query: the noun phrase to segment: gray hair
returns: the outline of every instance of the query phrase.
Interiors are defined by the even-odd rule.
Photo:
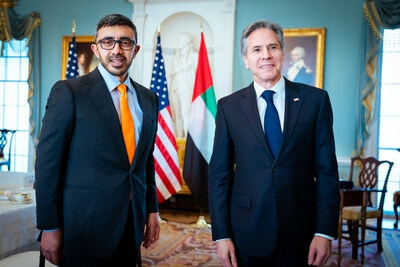
[[[282,28],[279,24],[268,22],[270,21],[258,21],[251,24],[244,29],[241,36],[241,51],[242,55],[246,56],[247,54],[248,42],[248,38],[250,34],[256,30],[264,28],[269,29],[275,32],[278,38],[278,40],[282,50],[285,48],[284,41],[283,29]]]
[[[304,58],[305,56],[305,50],[304,48],[300,46],[297,46],[293,48],[291,52],[295,52],[296,51],[300,54],[301,58]]]

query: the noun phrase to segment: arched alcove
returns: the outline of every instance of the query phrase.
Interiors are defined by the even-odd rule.
[[[200,42],[200,23],[203,26],[205,39],[208,52],[216,96],[217,99],[229,94],[233,91],[232,85],[233,81],[233,54],[234,40],[235,0],[188,0],[184,1],[174,0],[129,0],[134,6],[134,10],[132,19],[137,27],[138,33],[138,42],[141,46],[141,50],[132,65],[131,74],[134,79],[145,86],[149,87],[151,78],[151,74],[158,26],[161,25],[161,39],[164,59],[165,59],[167,78],[170,72],[171,60],[176,48],[175,43],[179,34],[183,32],[187,32],[192,36],[195,49],[198,49]]]
[[[170,73],[172,69],[172,65],[173,57],[179,47],[178,41],[179,35],[185,33],[189,35],[193,43],[194,48],[197,54],[198,52],[200,43],[201,27],[203,28],[210,64],[213,69],[214,65],[214,49],[211,48],[214,46],[214,33],[208,22],[202,17],[196,13],[183,11],[173,14],[160,23],[160,30],[163,53],[165,63],[167,79],[171,76]],[[153,36],[153,54],[152,61],[154,61],[154,53],[157,40],[158,29],[155,29]],[[178,29],[175,25],[180,25]]]

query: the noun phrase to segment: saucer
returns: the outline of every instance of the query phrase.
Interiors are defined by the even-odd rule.
[[[34,200],[30,199],[23,201],[20,202],[15,200],[16,199],[12,199],[11,201],[10,199],[10,203],[14,204],[18,204],[16,205],[21,204],[28,204],[34,202],[32,201]]]

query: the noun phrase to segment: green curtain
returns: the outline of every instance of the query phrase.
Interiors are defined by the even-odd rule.
[[[29,88],[28,101],[30,108],[30,133],[33,139],[36,148],[37,140],[40,131],[39,127],[40,113],[39,115],[40,107],[40,34],[39,27],[41,23],[40,14],[36,12],[32,12],[28,15],[22,16],[16,13],[12,8],[0,7],[0,40],[2,44],[1,51],[1,55],[3,55],[4,43],[13,40],[13,39],[20,40],[28,38],[27,44],[29,47],[28,57],[29,55],[29,69],[28,80]]]
[[[358,86],[357,120],[357,140],[356,149],[353,153],[353,156],[364,156],[364,143],[369,134],[369,127],[375,112],[374,106],[377,86],[376,81],[377,68],[376,66],[377,58],[380,54],[380,49],[382,42],[382,35],[383,29],[395,29],[400,28],[400,0],[366,0],[363,6],[363,11],[365,16],[365,20],[363,24],[364,38],[361,49],[362,54],[360,63],[361,68]]]

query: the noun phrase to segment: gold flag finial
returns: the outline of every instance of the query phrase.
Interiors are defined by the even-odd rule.
[[[200,30],[202,34],[204,30],[203,26],[203,22],[201,20],[200,23]]]
[[[75,19],[74,21],[73,19],[72,31],[73,35],[75,35],[76,29]]]
[[[158,27],[158,34],[160,34],[161,26],[161,24],[159,24]]]
[[[18,3],[18,0],[0,0],[0,7],[11,8]]]

